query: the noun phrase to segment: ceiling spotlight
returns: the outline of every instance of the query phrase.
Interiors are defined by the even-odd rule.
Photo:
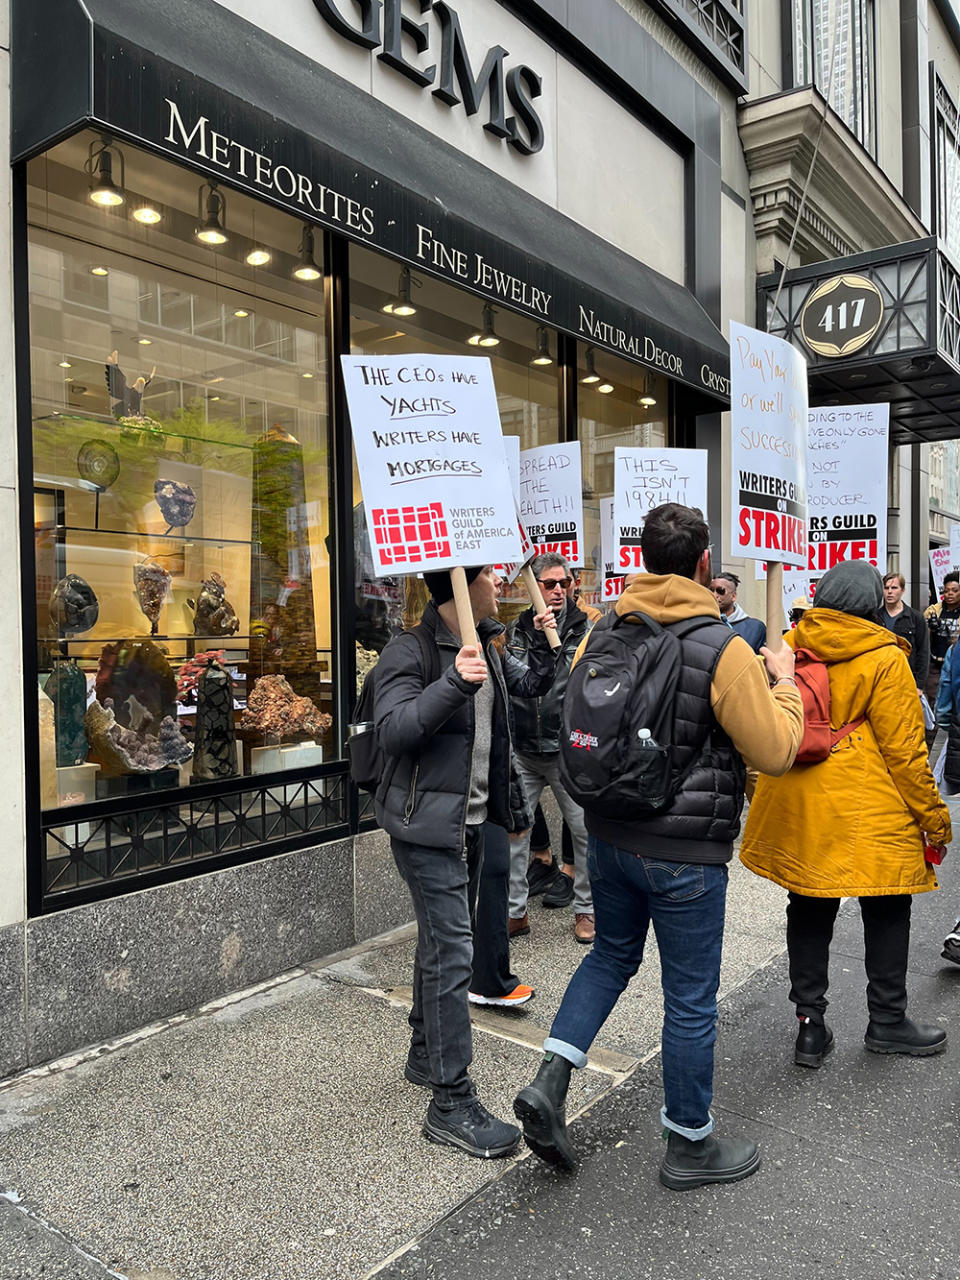
[[[311,372],[304,372],[301,376],[305,379],[310,379],[314,378],[314,374]]]
[[[536,342],[536,352],[529,362],[533,366],[551,366],[553,362],[549,347],[549,336],[546,327],[541,325],[537,327]]]
[[[124,162],[122,154],[118,149],[112,147],[105,139],[91,141],[88,151],[88,157],[84,167],[90,178],[89,201],[103,208],[117,207],[123,204],[125,199],[122,188],[124,184]],[[113,178],[113,165],[114,155],[119,159],[120,165],[121,182],[119,188]]]
[[[132,211],[133,218],[144,225],[155,225],[162,220],[162,216],[159,210],[155,206],[150,203],[145,201]]]
[[[655,406],[657,402],[654,393],[654,380],[652,375],[646,374],[644,377],[640,396],[638,398],[638,405],[645,407],[651,407]]]
[[[304,223],[298,256],[298,265],[294,268],[293,275],[296,279],[306,282],[313,282],[320,278],[321,272],[318,268],[315,261],[314,235],[313,228],[309,223]]]
[[[593,385],[600,382],[600,376],[597,374],[595,366],[595,351],[593,347],[588,347],[585,354],[586,373],[580,380],[582,385]]]
[[[204,183],[199,186],[198,197],[198,216],[201,224],[195,230],[195,238],[203,244],[213,246],[223,245],[228,239],[224,224],[226,209],[226,200],[214,183]],[[204,201],[204,192],[208,193]]]
[[[152,339],[145,337],[141,337],[138,341],[138,345],[144,346],[152,344]]]
[[[72,367],[72,365],[68,360],[63,360],[59,363],[59,367],[64,369],[68,369]]]
[[[108,268],[102,265],[94,265],[90,267],[90,273],[99,277],[106,277],[109,273]]]
[[[493,319],[495,313],[491,303],[485,303],[482,312],[482,326],[480,330],[473,333],[466,339],[469,345],[491,348],[500,344],[500,338],[495,334]]]
[[[245,318],[249,316],[249,311],[242,308],[237,308],[233,313],[234,317],[239,318]]]
[[[396,298],[387,301],[381,308],[382,313],[399,317],[408,317],[416,314],[416,308],[411,301],[411,288],[413,283],[421,287],[421,281],[411,276],[410,268],[404,265],[400,271]]]
[[[612,393],[615,389],[614,384],[608,382],[604,382],[596,387],[598,393],[606,395]]]
[[[272,255],[266,249],[260,248],[255,248],[246,255],[245,262],[252,267],[259,267],[267,265],[271,260]]]

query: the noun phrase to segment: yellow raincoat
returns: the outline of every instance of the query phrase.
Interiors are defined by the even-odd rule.
[[[841,611],[814,607],[784,639],[793,647],[809,649],[829,665],[832,729],[866,716],[865,722],[837,745],[825,762],[794,766],[782,778],[760,775],[746,824],[740,857],[748,868],[794,892],[812,897],[873,896],[916,893],[938,888],[933,869],[924,861],[924,832],[931,843],[947,843],[951,837],[950,819],[928,766],[921,707],[907,659],[909,645],[884,627]]]

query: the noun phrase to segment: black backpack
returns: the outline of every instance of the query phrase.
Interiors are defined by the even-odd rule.
[[[375,794],[388,760],[378,743],[374,718],[377,667],[375,665],[366,675],[347,730],[347,745],[351,780],[362,790]],[[439,652],[433,635],[417,624],[409,633],[416,636],[420,646],[423,665],[425,687],[439,678],[441,668]],[[386,647],[395,642],[396,636]]]
[[[687,771],[678,772],[673,759],[675,696],[681,665],[681,638],[717,620],[698,616],[665,627],[638,610],[619,616],[612,611],[593,627],[585,651],[571,671],[564,697],[559,766],[564,786],[580,806],[600,817],[616,819],[649,816],[670,807]],[[709,724],[704,731],[704,743],[711,732]]]

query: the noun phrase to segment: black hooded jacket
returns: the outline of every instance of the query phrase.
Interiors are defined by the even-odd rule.
[[[575,654],[590,626],[589,618],[573,603],[568,600],[558,629],[561,640],[555,677],[547,692],[535,699],[511,696],[515,750],[519,753],[533,755],[558,754],[562,719],[563,698]],[[526,663],[530,649],[542,641],[533,624],[533,608],[520,615],[507,630],[507,650],[520,661]]]

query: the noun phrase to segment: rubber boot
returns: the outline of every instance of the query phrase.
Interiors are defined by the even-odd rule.
[[[514,1113],[521,1122],[524,1140],[531,1151],[546,1162],[568,1172],[575,1170],[576,1159],[568,1137],[565,1119],[565,1101],[569,1083],[572,1064],[560,1055],[549,1052],[545,1055],[534,1081],[520,1092],[514,1102]]]
[[[691,1140],[671,1130],[667,1130],[667,1151],[660,1167],[659,1177],[663,1185],[674,1190],[684,1190],[710,1183],[722,1183],[738,1181],[751,1175],[760,1167],[760,1154],[757,1144],[745,1139],[707,1137],[698,1141]]]

